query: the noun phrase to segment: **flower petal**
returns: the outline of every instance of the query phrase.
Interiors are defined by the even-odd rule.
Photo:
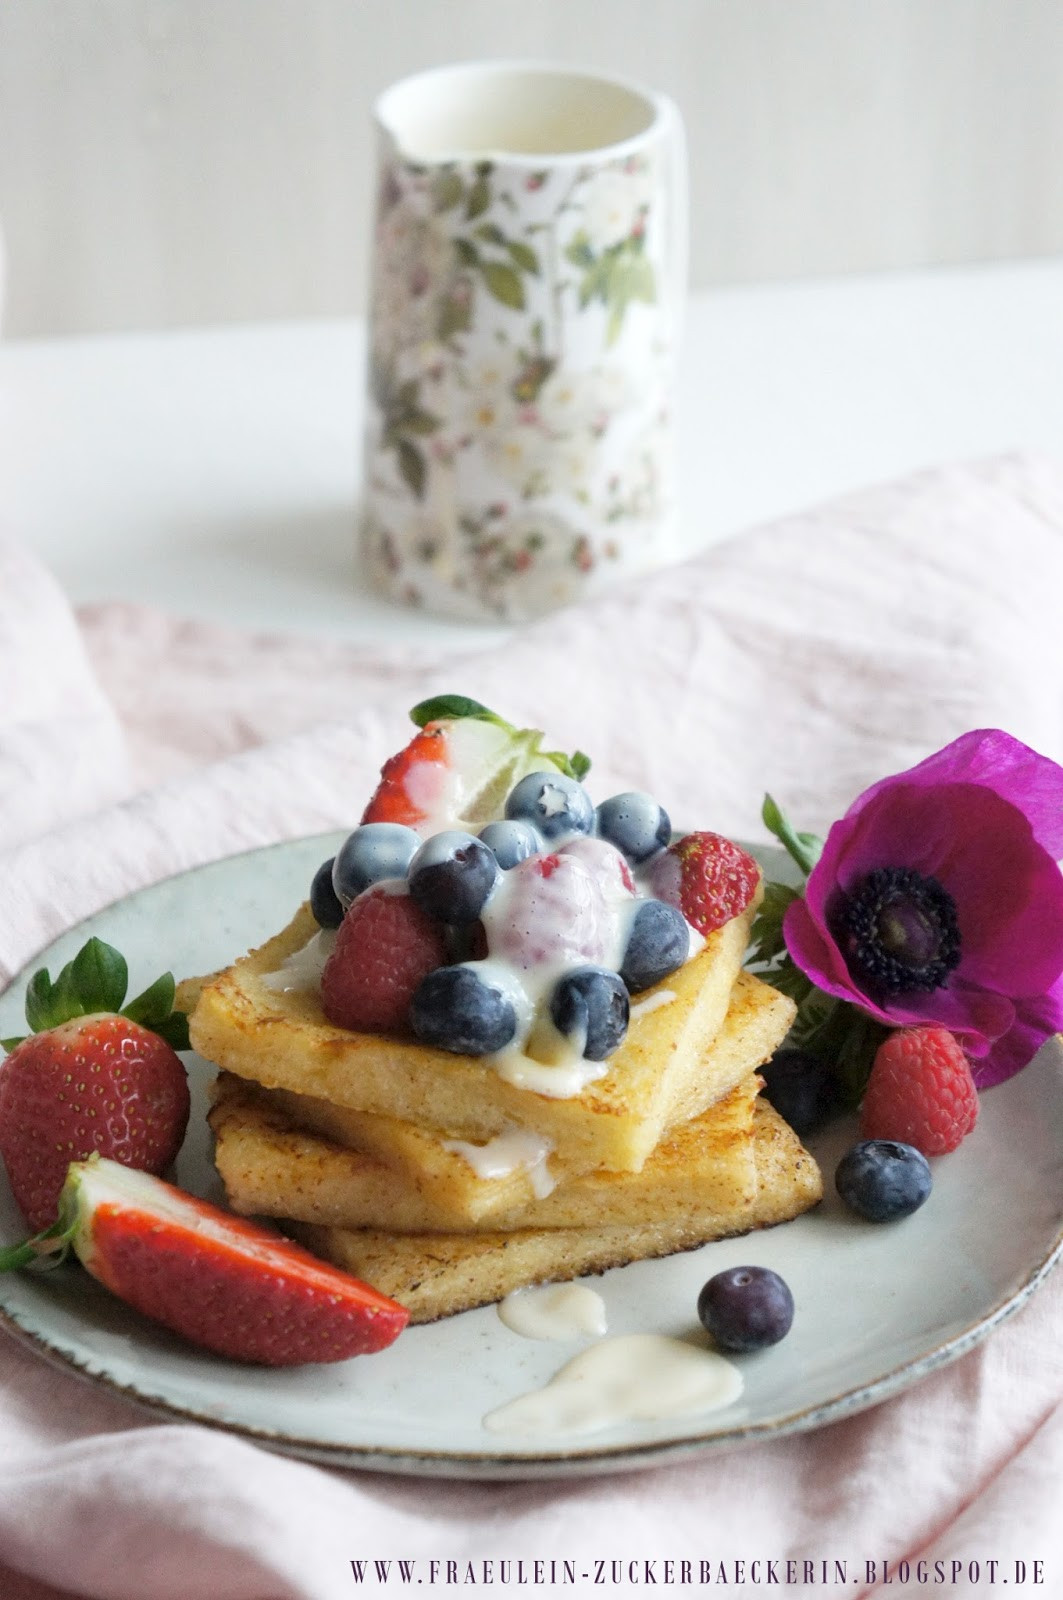
[[[1047,1039],[1063,1029],[1063,975],[1046,994],[1018,1001],[1015,1022],[1000,1038],[994,1041],[983,1059],[972,1062],[972,1073],[976,1086],[981,1090],[1012,1077],[1028,1064]]]

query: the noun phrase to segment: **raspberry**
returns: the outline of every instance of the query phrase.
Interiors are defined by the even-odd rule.
[[[925,1025],[897,1030],[888,1036],[876,1053],[861,1109],[860,1127],[865,1138],[894,1140],[912,1145],[926,1157],[953,1151],[974,1126],[978,1115],[978,1098],[967,1059],[955,1036],[942,1026]]]
[[[408,895],[371,887],[352,903],[337,932],[336,943],[322,974],[321,995],[325,1015],[337,1026],[364,1032],[408,1032],[408,1009],[414,992],[426,974],[447,963],[444,928],[422,911]]]
[[[653,892],[660,898],[678,906],[689,923],[705,937],[743,912],[753,899],[760,881],[760,872],[754,860],[733,841],[712,832],[696,832],[685,836],[655,858],[650,875]]]

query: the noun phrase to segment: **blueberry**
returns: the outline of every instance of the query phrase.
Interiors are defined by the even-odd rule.
[[[628,992],[620,975],[601,967],[588,965],[567,972],[556,984],[551,997],[550,1011],[554,1024],[562,1034],[584,1041],[582,1054],[585,1059],[600,1061],[612,1054],[624,1039],[628,1026],[630,1009]]]
[[[494,854],[501,868],[508,871],[522,861],[543,851],[543,839],[530,822],[518,820],[492,822],[480,830],[479,837]]]
[[[344,908],[334,890],[332,877],[334,856],[321,864],[312,881],[309,898],[311,911],[319,926],[324,929],[334,929],[339,927],[344,915]]]
[[[768,1268],[746,1265],[728,1269],[715,1275],[702,1287],[697,1304],[699,1320],[721,1348],[733,1353],[749,1353],[777,1343],[790,1331],[794,1314],[794,1300],[788,1285],[778,1274]]]
[[[457,965],[435,969],[421,981],[413,996],[409,1013],[412,1030],[421,1042],[455,1053],[481,1055],[501,1050],[512,1041],[516,1031],[516,1014],[511,1001],[497,988],[480,977],[472,966]]]
[[[908,1216],[923,1204],[931,1192],[932,1178],[929,1164],[921,1152],[911,1145],[891,1140],[867,1140],[856,1144],[844,1156],[836,1169],[835,1186],[846,1205],[870,1222],[888,1222]]]
[[[532,773],[521,779],[507,798],[505,812],[507,819],[530,822],[547,841],[572,833],[589,834],[593,831],[595,816],[590,797],[577,781],[556,771],[541,771]]]
[[[421,845],[409,865],[408,879],[411,896],[426,914],[446,923],[461,925],[477,921],[501,874],[501,869],[491,849],[474,835],[457,830],[447,830],[432,836]]]
[[[640,903],[632,923],[620,970],[620,974],[631,994],[638,993],[650,987],[681,966],[689,954],[690,932],[688,924],[678,908],[659,900],[650,899]]]
[[[667,813],[650,795],[639,792],[626,792],[603,801],[596,810],[598,836],[613,844],[634,864],[644,861],[668,844],[671,837],[671,824]]]
[[[412,828],[390,823],[370,823],[359,827],[350,834],[338,851],[333,863],[333,888],[344,909],[368,887],[383,880],[405,878],[409,864],[421,843],[420,837]]]
[[[760,1069],[765,1082],[764,1096],[799,1136],[803,1137],[817,1130],[841,1109],[838,1081],[823,1060],[802,1049],[786,1047],[776,1051],[769,1062]]]

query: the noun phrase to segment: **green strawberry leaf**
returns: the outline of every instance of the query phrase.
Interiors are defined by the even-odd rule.
[[[55,1025],[59,1018],[54,1015],[55,1007],[53,996],[53,987],[48,969],[40,969],[33,975],[28,986],[25,1005],[26,1020],[31,1032],[38,1032]]]
[[[762,809],[762,820],[769,831],[777,838],[800,869],[806,876],[812,871],[822,852],[823,842],[817,835],[796,832],[780,808],[771,796],[766,793]]]
[[[166,1041],[176,1051],[187,1051],[191,1048],[187,1014],[174,1010],[169,1016],[151,1025],[151,1030]]]
[[[148,1028],[155,1029],[172,1014],[176,987],[173,975],[167,972],[122,1008],[122,1015]]]
[[[24,1040],[27,1036],[14,1036],[0,1040],[0,1047],[8,1054],[12,1053]]]
[[[422,728],[432,721],[470,719],[487,721],[509,729],[510,724],[476,700],[458,694],[442,694],[424,700],[411,709],[409,714],[415,725]]]
[[[556,766],[563,774],[578,782],[582,782],[590,770],[592,764],[590,758],[584,753],[578,750],[570,756],[563,752],[557,751],[543,752],[544,759],[548,760]]]
[[[118,1012],[124,1001],[128,985],[128,968],[124,957],[113,947],[94,937],[88,941],[70,964],[70,985],[81,1009],[72,1015],[99,1012]],[[62,984],[67,969],[59,976]]]

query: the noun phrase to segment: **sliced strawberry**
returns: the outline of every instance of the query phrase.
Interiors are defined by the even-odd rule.
[[[0,1253],[0,1270],[14,1270],[52,1251],[62,1255],[71,1246],[89,1273],[126,1303],[195,1344],[234,1360],[276,1366],[336,1361],[382,1349],[395,1340],[408,1321],[408,1311],[360,1281],[325,1264],[269,1229],[229,1215],[157,1178],[99,1157],[71,1164],[62,1197],[60,1222],[47,1235]]]
[[[354,899],[337,932],[336,942],[322,974],[321,997],[324,1013],[335,1025],[364,1033],[408,1033],[408,1010],[414,992],[425,975],[448,962],[445,928],[422,910],[408,894],[373,886]]]
[[[502,817],[505,798],[520,778],[533,771],[551,767],[582,777],[590,766],[585,756],[541,751],[542,733],[515,728],[477,702],[455,695],[441,695],[414,708],[410,715],[420,729],[407,746],[384,763],[379,784],[363,813],[362,823],[388,821],[415,828],[425,836],[451,827],[474,831],[487,822]]]
[[[650,880],[654,895],[679,907],[688,922],[705,937],[744,911],[755,898],[760,880],[760,871],[752,857],[732,841],[718,834],[704,831],[689,834],[672,844],[654,859],[650,872]]]
[[[124,959],[112,948],[93,938],[52,984],[47,970],[36,973],[30,983],[26,1003],[27,1021],[36,1031],[24,1039],[4,1041],[11,1053],[0,1067],[0,1149],[14,1196],[30,1227],[42,1228],[54,1221],[69,1162],[97,1152],[130,1166],[157,1173],[166,1170],[179,1150],[190,1113],[186,1072],[170,1041],[187,1048],[187,1021],[172,1009],[175,983],[168,973],[120,1012],[128,977]]]

